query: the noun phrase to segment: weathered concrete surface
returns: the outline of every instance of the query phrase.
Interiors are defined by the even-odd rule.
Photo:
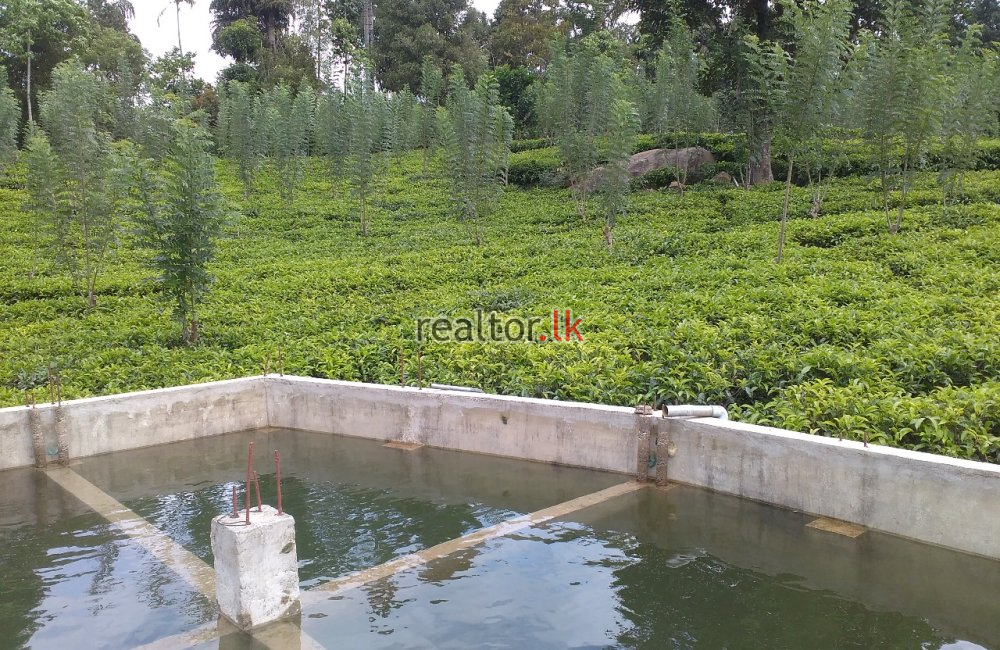
[[[637,450],[636,429],[637,417],[630,408],[460,392],[410,388],[303,378],[269,378],[267,390],[268,409],[274,426],[386,440],[400,440],[444,448],[627,473],[633,472]]]
[[[226,514],[213,518],[211,526],[211,540],[215,569],[215,589],[221,614],[244,630],[250,630],[298,614],[301,610],[299,599],[299,581],[293,517],[286,513],[279,515],[277,509],[265,505],[259,513],[255,507],[250,510],[250,525],[245,525],[242,511],[236,517]]]
[[[69,401],[63,402],[70,458],[75,458],[166,443],[229,432],[263,427],[267,424],[264,378],[256,377]],[[0,469],[32,465],[34,461],[31,446],[28,412],[26,407],[0,408]],[[55,408],[47,403],[37,407],[46,436],[50,463],[56,456]]]
[[[788,508],[856,523],[874,529],[1000,560],[1000,466],[848,441],[734,422],[699,420],[669,420],[669,439],[677,446],[677,455],[668,461],[668,479]]]

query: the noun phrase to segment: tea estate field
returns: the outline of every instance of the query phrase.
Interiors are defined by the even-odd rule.
[[[513,316],[550,318],[553,309],[571,309],[585,342],[424,343],[421,352],[422,381],[474,386],[493,392],[633,406],[641,402],[725,404],[735,419],[1000,463],[1000,171],[969,173],[961,202],[944,207],[933,175],[926,175],[912,192],[900,234],[888,235],[876,183],[858,176],[835,181],[818,218],[808,216],[811,199],[805,188],[794,192],[784,263],[774,264],[783,188],[780,183],[747,191],[701,184],[681,196],[666,190],[637,192],[615,231],[615,247],[605,248],[601,220],[581,221],[566,188],[508,189],[477,247],[465,227],[450,215],[446,187],[422,175],[419,153],[396,163],[380,196],[369,236],[360,236],[352,197],[314,161],[291,208],[282,202],[272,174],[262,173],[256,193],[246,202],[232,167],[220,162],[220,176],[234,215],[212,269],[217,281],[200,314],[202,340],[187,347],[126,229],[112,264],[100,272],[97,309],[89,310],[69,279],[50,261],[33,217],[21,209],[26,197],[16,170],[2,179],[0,206],[0,406],[23,404],[27,388],[44,402],[49,363],[62,374],[65,399],[258,374],[269,368],[291,374],[385,383],[417,382],[417,317],[468,317],[477,309]]]

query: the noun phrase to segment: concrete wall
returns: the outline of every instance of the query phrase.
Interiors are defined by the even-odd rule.
[[[264,427],[267,422],[264,378],[248,378],[69,401],[62,403],[70,456],[74,458],[143,447],[236,431]],[[28,410],[25,406],[0,409],[0,469],[34,465]],[[45,404],[36,406],[52,459],[56,451],[55,406]]]
[[[845,520],[871,528],[1000,560],[1000,466],[790,432],[785,430],[711,419],[654,419],[650,422],[653,435],[666,435],[676,446],[676,455],[668,461],[668,479],[813,514]],[[268,409],[271,425],[361,437],[406,440],[446,448],[628,473],[636,471],[638,417],[628,408],[586,404],[298,378],[270,378],[268,385]]]
[[[630,408],[344,382],[305,378],[267,376],[90,399],[64,403],[72,458],[269,426],[384,440],[402,440],[444,448],[631,474],[636,470],[638,418]],[[676,455],[667,462],[668,479],[809,513],[850,521],[875,529],[989,557],[1000,559],[1000,466],[806,435],[777,429],[710,419],[654,419],[650,422],[653,435],[666,435],[676,447]],[[0,469],[33,464],[27,408],[0,409]],[[38,407],[52,450],[55,446],[52,407]]]
[[[1000,466],[961,460],[934,455],[798,433],[772,428],[724,421],[700,420],[668,420],[668,435],[677,448],[677,454],[667,462],[669,479],[814,514],[846,520],[879,530],[985,556],[1000,559]]]
[[[629,473],[634,471],[637,448],[636,431],[637,417],[630,408],[448,391],[431,390],[303,378],[270,378],[268,385],[268,411],[271,426],[282,427],[386,440],[401,440],[452,449],[575,466]]]

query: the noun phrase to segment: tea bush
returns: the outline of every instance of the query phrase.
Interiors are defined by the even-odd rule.
[[[1000,171],[968,173],[961,202],[943,207],[933,173],[920,177],[898,236],[886,234],[878,187],[868,177],[834,179],[818,219],[809,215],[813,197],[806,188],[793,188],[785,263],[773,264],[783,189],[778,184],[746,190],[704,184],[692,187],[683,198],[665,190],[635,193],[628,216],[618,222],[613,252],[604,247],[599,220],[581,221],[564,187],[509,188],[485,228],[483,246],[474,246],[449,214],[447,185],[424,174],[420,152],[395,162],[374,203],[370,236],[357,234],[349,186],[325,173],[324,163],[310,160],[303,185],[290,207],[281,199],[278,179],[261,173],[253,201],[245,204],[235,166],[219,164],[226,197],[237,213],[210,271],[218,278],[201,311],[201,343],[184,347],[133,242],[125,240],[97,284],[98,308],[87,311],[70,283],[39,252],[37,227],[24,211],[23,172],[13,167],[0,183],[0,404],[22,404],[26,387],[44,399],[48,363],[61,369],[67,398],[258,374],[281,355],[284,373],[398,384],[402,365],[411,384],[417,381],[416,317],[471,316],[477,308],[512,316],[551,318],[552,309],[572,309],[585,343],[425,343],[421,360],[424,381],[474,386],[497,393],[632,405],[642,402],[722,403],[736,419],[998,463],[1000,455]],[[511,171],[519,159],[539,177],[550,149],[515,153]]]

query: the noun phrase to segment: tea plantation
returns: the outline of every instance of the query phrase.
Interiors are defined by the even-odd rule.
[[[637,191],[616,228],[614,249],[605,247],[599,218],[583,222],[564,188],[508,189],[477,247],[464,226],[452,216],[445,184],[422,174],[421,156],[414,152],[395,163],[377,197],[368,237],[359,235],[353,198],[346,186],[332,187],[321,162],[313,161],[291,208],[281,200],[273,172],[261,174],[256,192],[246,202],[234,168],[223,162],[220,172],[232,216],[212,269],[216,282],[200,312],[201,340],[186,347],[128,232],[97,282],[97,309],[89,310],[73,284],[42,249],[35,219],[24,211],[23,170],[7,172],[0,197],[0,406],[23,404],[27,388],[44,402],[49,364],[61,372],[65,399],[272,372],[350,380],[417,385],[416,318],[470,316],[478,309],[507,316],[550,318],[553,309],[571,309],[585,342],[425,343],[420,352],[421,381],[476,386],[491,392],[633,406],[641,402],[725,404],[733,419],[1000,463],[1000,171],[976,171],[966,176],[962,200],[944,207],[933,175],[924,176],[912,191],[900,234],[887,234],[877,183],[862,175],[835,180],[819,217],[810,217],[811,195],[804,189],[793,189],[788,247],[781,265],[774,262],[783,188],[779,183],[747,190],[699,184],[681,196],[667,190]]]

